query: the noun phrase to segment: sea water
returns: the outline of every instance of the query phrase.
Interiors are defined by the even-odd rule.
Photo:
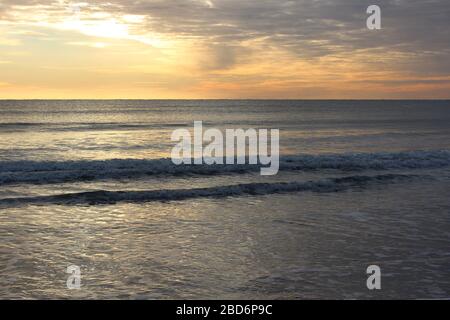
[[[309,101],[217,100],[19,101],[0,101],[0,298],[112,298],[133,299],[205,298],[239,299],[372,298],[450,298],[450,101]],[[192,129],[194,121],[202,121],[205,128],[230,129],[280,129],[280,167],[277,176],[260,176],[258,165],[174,165],[170,158],[172,148],[171,133],[178,128]],[[381,270],[381,290],[368,290],[366,268],[377,264]],[[81,288],[73,291],[67,288],[67,266],[80,266]]]

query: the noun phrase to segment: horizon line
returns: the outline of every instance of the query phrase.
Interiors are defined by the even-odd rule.
[[[240,98],[33,98],[29,99],[17,98],[0,98],[0,101],[131,101],[178,101],[186,100],[197,101],[239,101],[237,100],[246,101],[450,101],[450,98],[364,98],[360,99],[352,98],[348,98],[344,99],[340,98],[332,99],[333,98],[324,99],[320,98],[316,99],[312,98]]]

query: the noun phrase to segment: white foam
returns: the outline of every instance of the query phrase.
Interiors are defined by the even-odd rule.
[[[186,175],[206,175],[235,174],[255,172],[260,171],[261,165],[174,165],[170,158],[150,159],[145,160],[127,159],[118,159],[99,161],[8,161],[0,162],[0,184],[8,184],[29,183],[40,184],[105,179],[129,179],[149,175],[169,176]],[[285,156],[280,159],[280,171],[292,171],[332,169],[346,171],[358,171],[371,169],[378,170],[440,168],[450,166],[450,151],[442,150],[440,151],[421,151],[394,153],[361,153],[345,154]]]
[[[205,188],[179,189],[154,190],[142,191],[105,191],[105,190],[48,196],[9,198],[0,200],[0,205],[5,206],[29,204],[62,204],[66,205],[83,204],[88,204],[92,205],[101,204],[111,204],[119,202],[139,202],[162,201],[174,201],[197,198],[205,198],[209,197],[220,198],[235,196],[252,195],[250,196],[308,191],[317,192],[336,192],[356,187],[360,188],[370,184],[378,183],[383,184],[411,178],[416,176],[407,175],[385,174],[386,175],[364,176],[349,176],[347,177],[304,182],[266,183],[255,183],[220,186]]]

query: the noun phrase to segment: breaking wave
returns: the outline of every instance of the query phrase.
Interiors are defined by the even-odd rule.
[[[174,165],[170,158],[163,159],[148,159],[144,160],[132,159],[121,159],[90,161],[7,161],[0,162],[0,185],[11,184],[42,184],[109,179],[130,179],[147,176],[211,175],[236,174],[259,172],[261,165]],[[280,159],[280,171],[301,171],[331,169],[345,171],[405,169],[417,169],[440,168],[450,166],[450,151],[444,150],[440,151],[422,151],[391,153],[357,153],[349,154],[285,156]]]
[[[219,186],[204,188],[180,189],[151,190],[145,191],[108,191],[102,190],[98,191],[63,194],[47,196],[10,198],[0,199],[0,206],[18,206],[26,204],[32,204],[43,205],[48,204],[71,205],[85,205],[114,204],[120,202],[140,202],[163,201],[175,201],[198,198],[223,198],[249,195],[253,196],[283,193],[290,193],[307,191],[316,192],[337,192],[346,190],[352,188],[360,188],[370,185],[392,183],[400,180],[411,179],[418,176],[412,175],[386,174],[385,175],[365,176],[352,176],[314,181],[300,182],[268,183],[255,183]]]

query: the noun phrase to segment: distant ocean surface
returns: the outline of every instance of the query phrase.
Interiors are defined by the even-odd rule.
[[[450,101],[293,101],[231,100],[7,101],[0,102],[0,298],[207,299],[267,299],[450,298]],[[202,120],[205,128],[280,129],[280,170],[277,176],[261,176],[256,166],[174,166],[169,157],[174,143],[170,140],[172,131],[178,128],[192,129],[194,121]],[[382,290],[369,291],[366,286],[366,267],[379,265],[382,273]],[[81,290],[68,290],[66,267],[75,264],[81,268]]]

